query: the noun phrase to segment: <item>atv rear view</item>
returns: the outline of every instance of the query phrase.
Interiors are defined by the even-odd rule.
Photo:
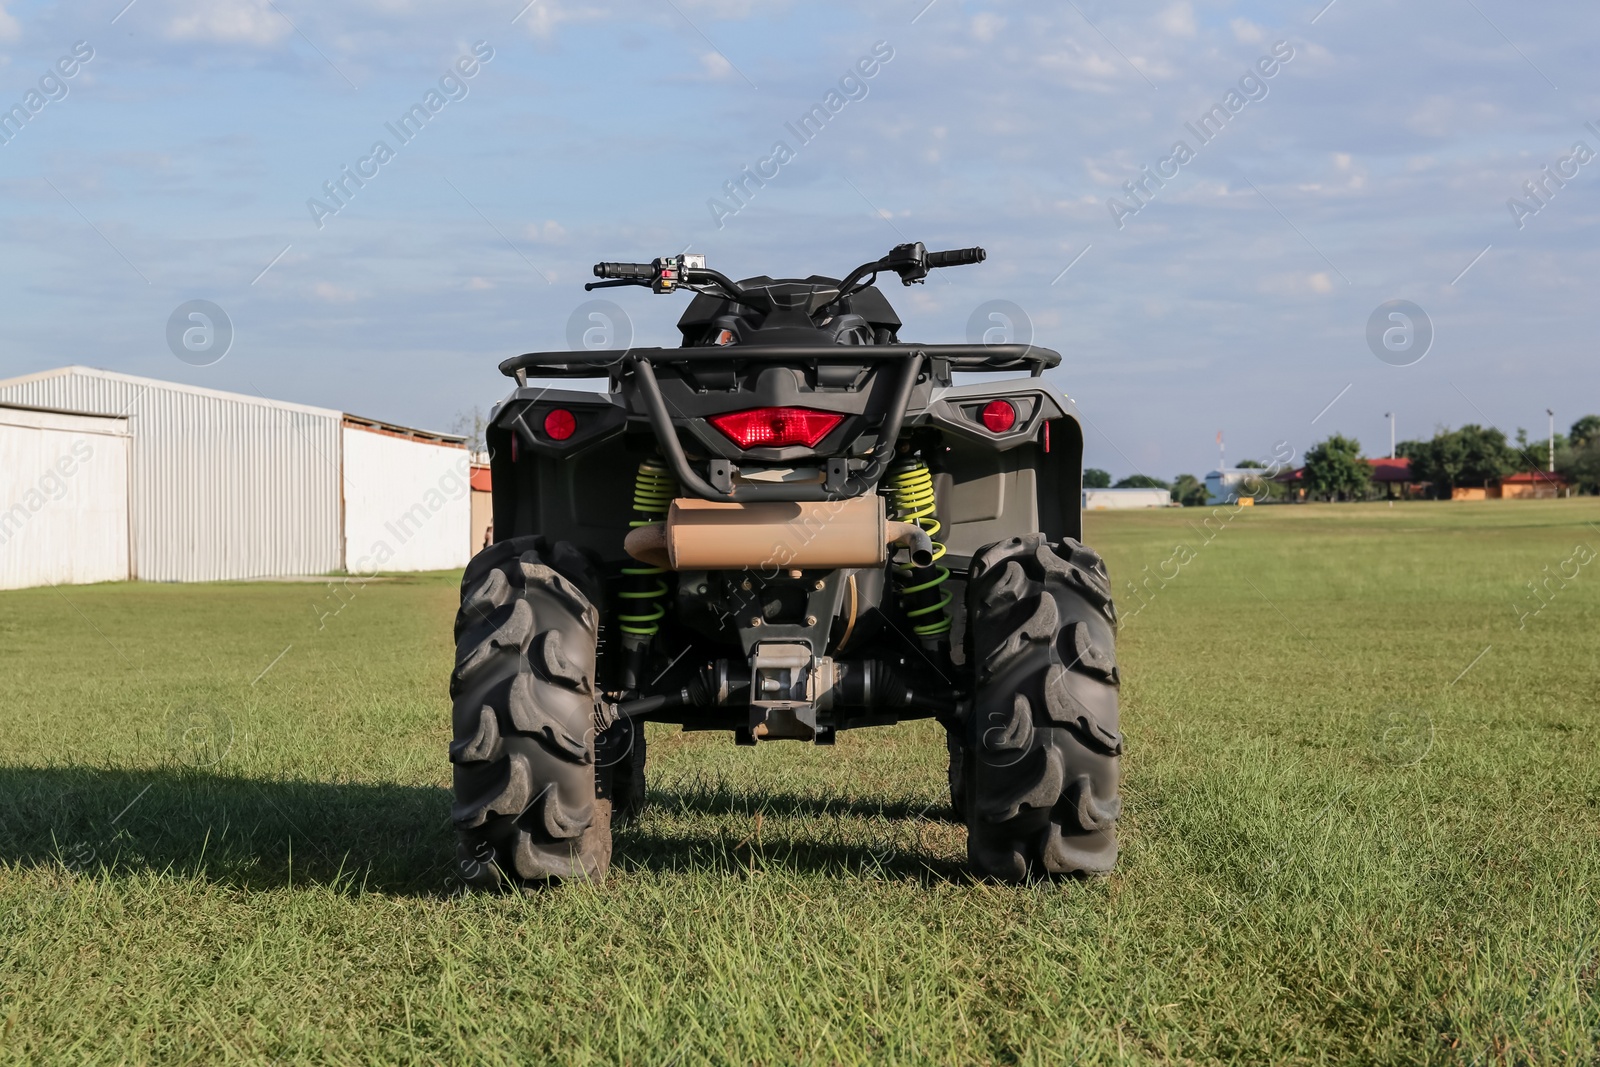
[[[983,261],[982,248],[937,253],[909,243],[843,277],[729,279],[692,255],[595,266],[596,287],[635,286],[696,293],[680,321],[682,347],[523,354],[500,364],[517,385],[490,419],[494,541],[467,566],[456,625],[457,663],[452,675],[454,791],[460,873],[488,888],[605,877],[611,856],[611,822],[637,814],[645,799],[645,721],[730,732],[740,745],[787,739],[829,745],[839,731],[933,717],[949,732],[951,806],[967,826],[969,860],[976,874],[1004,879],[1110,871],[1116,858],[1119,734],[1114,608],[1102,559],[1080,543],[1081,430],[1072,407],[1039,378],[1061,356],[1033,345],[909,344],[876,279],[891,273],[910,286],[937,268]],[[606,393],[534,387],[529,378],[606,378]],[[957,375],[998,373],[1008,378],[956,384]]]

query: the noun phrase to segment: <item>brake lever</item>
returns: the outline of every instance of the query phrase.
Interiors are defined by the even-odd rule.
[[[591,291],[595,289],[625,286],[651,286],[651,281],[644,279],[617,279],[604,281],[587,283],[584,286],[585,291]]]

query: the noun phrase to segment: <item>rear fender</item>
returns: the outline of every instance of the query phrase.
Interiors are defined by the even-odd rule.
[[[615,394],[520,387],[494,408],[486,435],[491,461],[495,541],[534,534],[591,547],[607,562],[626,559],[622,544],[632,513],[633,481],[640,458],[624,439],[628,413]],[[544,428],[545,416],[558,407],[572,413],[576,425],[570,438],[556,441]]]
[[[1081,540],[1081,470],[1083,435],[1074,403],[1063,394],[1053,392],[1037,378],[1007,379],[934,389],[925,407],[907,415],[908,427],[942,430],[946,451],[933,461],[936,501],[949,563],[964,568],[978,549],[995,541],[1042,531],[1053,543],[1067,537]],[[1009,430],[998,434],[986,428],[980,415],[986,404],[999,398],[1010,402],[1018,414],[1015,425]]]

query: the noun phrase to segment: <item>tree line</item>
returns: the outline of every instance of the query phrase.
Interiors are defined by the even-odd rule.
[[[1086,468],[1083,472],[1083,488],[1155,488],[1168,490],[1173,501],[1188,506],[1200,506],[1207,503],[1209,494],[1202,480],[1191,474],[1181,474],[1171,483],[1143,474],[1135,474],[1113,482],[1110,473],[1098,468]],[[1247,465],[1261,467],[1265,465],[1247,460]]]
[[[1515,472],[1547,472],[1550,460],[1550,439],[1532,439],[1519,427],[1513,442],[1500,430],[1469,423],[1455,430],[1439,428],[1429,440],[1409,440],[1396,444],[1396,456],[1410,461],[1410,482],[1428,483],[1431,496],[1448,499],[1456,488],[1485,487]],[[1334,501],[1369,500],[1379,493],[1358,440],[1335,433],[1306,451],[1301,485],[1309,499]],[[1590,414],[1575,421],[1566,434],[1554,435],[1554,469],[1579,493],[1600,494],[1600,415]],[[1094,467],[1083,471],[1084,488],[1166,488],[1175,502],[1188,506],[1204,506],[1210,497],[1202,480],[1191,474],[1180,474],[1171,483],[1139,473],[1113,482],[1110,473]],[[1273,480],[1249,487],[1256,498],[1281,499],[1291,491],[1288,486]],[[1244,460],[1239,468],[1265,468],[1263,462]]]

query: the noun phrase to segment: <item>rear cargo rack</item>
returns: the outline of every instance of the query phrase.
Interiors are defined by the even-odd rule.
[[[667,348],[657,347],[597,352],[555,351],[525,353],[499,363],[500,372],[524,382],[527,377],[607,378],[619,371],[630,358],[644,358],[657,365],[705,361],[767,361],[776,362],[821,360],[845,362],[903,361],[917,354],[931,361],[936,378],[946,379],[950,371],[999,373],[1025,371],[1036,377],[1060,364],[1062,356],[1054,350],[1032,345],[935,344],[829,345],[740,345]]]

